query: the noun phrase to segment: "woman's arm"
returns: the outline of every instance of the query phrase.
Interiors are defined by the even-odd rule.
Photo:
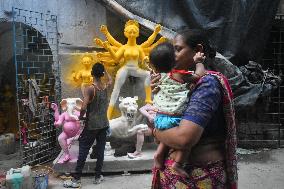
[[[202,80],[197,86],[190,98],[187,109],[185,111],[179,126],[174,128],[163,131],[158,131],[154,130],[153,134],[157,137],[158,140],[173,148],[178,149],[188,149],[195,145],[199,140],[205,128],[211,126],[210,122],[218,109],[222,100],[222,91],[220,83],[217,79],[212,76],[204,76]]]
[[[170,147],[178,150],[191,149],[199,140],[202,134],[204,129],[195,123],[194,122],[183,119],[178,127],[176,127],[162,131],[156,130],[153,133],[154,135],[157,139],[165,144]]]

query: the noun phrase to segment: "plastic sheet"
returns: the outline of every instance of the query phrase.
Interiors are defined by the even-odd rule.
[[[256,61],[261,55],[271,27],[272,21],[276,13],[280,0],[275,0],[271,1],[265,0],[210,0],[129,0],[116,0],[116,2],[126,9],[134,14],[142,17],[156,23],[161,23],[162,25],[175,31],[186,28],[198,28],[207,31],[212,42],[217,47],[217,51],[227,58],[229,59],[235,56],[243,56],[244,51],[250,60]]]
[[[248,75],[243,72],[246,70],[239,67],[246,65],[250,60],[257,62],[261,60],[266,41],[268,38],[274,16],[275,16],[280,0],[275,0],[271,1],[265,0],[214,0],[204,0],[200,1],[196,0],[106,0],[97,0],[109,8],[116,13],[127,17],[133,15],[138,16],[155,23],[159,23],[168,29],[176,31],[184,29],[201,29],[206,31],[211,42],[218,52],[215,61],[208,65],[211,69],[222,73],[229,79],[235,98],[234,100],[236,108],[243,108],[254,105],[254,104],[260,96],[267,96],[280,85],[281,81],[280,77],[272,75],[271,73],[265,74],[264,70],[255,68],[254,72],[262,73],[257,79],[263,83],[257,83]],[[112,7],[117,4],[122,7],[116,10]]]

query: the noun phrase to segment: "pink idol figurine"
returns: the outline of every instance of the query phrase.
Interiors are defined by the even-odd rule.
[[[61,107],[64,112],[59,115],[58,107],[56,103],[52,103],[51,108],[55,111],[54,114],[55,120],[54,125],[57,127],[61,125],[63,125],[63,130],[61,134],[59,135],[58,140],[61,147],[64,153],[64,158],[59,161],[59,163],[63,163],[67,162],[71,159],[68,147],[69,143],[70,145],[70,140],[72,137],[79,136],[80,134],[80,122],[78,118],[80,114],[80,110],[83,102],[80,98],[65,98],[67,99],[63,99],[60,103]]]

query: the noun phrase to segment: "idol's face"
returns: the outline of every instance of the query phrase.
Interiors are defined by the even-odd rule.
[[[139,35],[139,28],[138,30],[137,26],[133,25],[130,25],[126,27],[124,31],[124,35],[128,38],[137,38]]]
[[[92,60],[90,60],[92,59],[88,57],[84,57],[82,60],[82,64],[85,65],[91,65]]]

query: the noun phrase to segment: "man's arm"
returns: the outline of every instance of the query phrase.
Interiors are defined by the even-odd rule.
[[[91,86],[86,88],[85,89],[85,93],[83,101],[83,104],[81,108],[80,113],[79,119],[82,119],[85,114],[87,109],[87,105],[91,102],[92,99],[95,94],[95,89]]]
[[[112,81],[113,83],[112,78],[111,76],[106,69],[105,70],[105,74],[107,78],[108,82],[107,80],[107,87],[112,85]]]

